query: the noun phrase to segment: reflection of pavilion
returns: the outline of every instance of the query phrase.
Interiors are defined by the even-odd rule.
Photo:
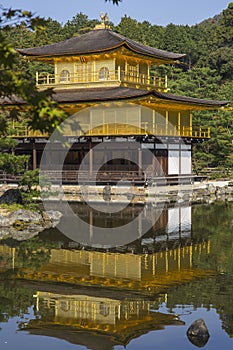
[[[112,212],[108,213],[102,203],[95,204],[94,209],[85,203],[80,203],[76,204],[72,203],[71,206],[73,212],[80,218],[78,230],[77,223],[72,223],[73,233],[70,237],[86,245],[93,246],[95,242],[95,227],[112,228],[119,227],[123,227],[128,224],[134,222],[134,230],[123,235],[125,242],[121,244],[122,236],[117,236],[116,245],[125,246],[115,250],[123,252],[128,245],[130,251],[141,252],[144,245],[151,252],[156,251],[161,249],[161,245],[170,242],[169,247],[176,241],[178,246],[183,239],[187,245],[187,239],[191,240],[192,214],[192,208],[186,202],[182,205],[170,206],[164,203],[158,204],[149,203],[145,205],[135,205],[127,206],[122,211],[122,204],[111,203]],[[66,215],[62,219],[59,228],[62,232],[66,232],[66,227],[70,227],[74,217]],[[100,247],[105,244],[108,246],[106,240],[103,242],[97,238],[96,241]],[[82,222],[88,223],[88,229],[84,224],[82,227]],[[54,203],[54,209],[57,210],[57,203]]]
[[[53,285],[47,287],[42,285],[41,290],[37,291],[35,296],[36,300],[36,307],[41,318],[29,322],[27,329],[31,333],[53,336],[65,339],[73,343],[85,345],[89,348],[94,349],[110,349],[115,345],[120,344],[125,345],[135,338],[152,330],[161,330],[167,325],[181,325],[183,324],[175,314],[163,314],[159,312],[151,311],[151,308],[156,308],[156,302],[152,302],[148,299],[128,293],[111,292],[107,293],[103,289],[99,290],[91,289],[83,289],[75,292],[73,288],[64,288],[61,290]],[[51,288],[57,291],[51,292]]]
[[[49,262],[41,266],[39,270],[28,267],[24,268],[20,268],[17,272],[17,277],[32,280],[51,282],[59,282],[85,286],[98,286],[128,290],[134,290],[146,293],[162,292],[174,284],[178,284],[190,281],[196,278],[208,275],[210,271],[197,268],[195,262],[209,254],[210,250],[210,245],[208,241],[203,243],[180,247],[151,254],[137,254],[127,253],[123,254],[117,253],[80,250],[56,249],[51,249]],[[17,260],[14,265],[17,267]]]
[[[60,338],[75,344],[83,345],[90,349],[97,350],[113,349],[114,345],[126,345],[134,338],[153,330],[162,329],[167,325],[175,325],[182,324],[175,314],[163,314],[153,310],[157,310],[157,305],[163,300],[161,295],[167,292],[171,287],[180,285],[208,275],[211,271],[198,268],[198,262],[205,258],[210,252],[210,241],[196,244],[176,247],[172,249],[162,250],[152,254],[139,254],[63,249],[51,249],[49,261],[44,263],[39,269],[28,265],[22,266],[22,261],[18,261],[17,248],[1,247],[3,251],[7,248],[7,254],[14,260],[15,273],[14,277],[33,282],[35,301],[38,317],[27,324],[26,330],[33,334]],[[160,299],[156,302],[150,300],[155,294],[160,295]]]
[[[195,243],[192,238],[191,231],[191,207],[186,204],[173,207],[166,207],[160,212],[160,208],[152,207],[144,213],[149,221],[152,215],[159,217],[153,228],[144,237],[139,235],[138,240],[131,243],[127,246],[117,248],[113,251],[98,251],[81,249],[78,243],[79,249],[74,249],[75,242],[64,243],[63,249],[51,249],[47,254],[46,260],[39,269],[33,268],[30,263],[26,265],[26,260],[19,262],[17,248],[0,247],[3,256],[5,251],[12,259],[12,267],[20,268],[17,273],[20,278],[42,281],[70,283],[83,286],[87,285],[107,287],[128,290],[139,290],[147,293],[162,292],[170,286],[192,280],[197,277],[207,275],[208,271],[198,268],[201,260],[205,260],[210,252],[210,242]],[[96,210],[90,210],[89,206],[80,203],[76,206],[72,204],[72,209],[84,220],[98,226],[107,227],[113,227],[117,223],[122,224],[139,216],[142,206],[130,206],[119,212],[109,215]],[[157,210],[162,214],[157,216]],[[57,234],[55,229],[55,238]]]
[[[4,273],[5,272],[10,268],[14,268],[15,264],[15,248],[8,247],[7,245],[0,245],[0,273]]]

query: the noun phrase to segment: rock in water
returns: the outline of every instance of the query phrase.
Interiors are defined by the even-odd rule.
[[[208,336],[209,338],[209,334],[208,329],[203,319],[197,319],[199,320],[194,321],[191,325],[187,331],[187,334],[195,336]]]
[[[0,198],[0,203],[8,204],[12,204],[14,203],[19,204],[23,204],[23,202],[21,194],[19,190],[20,189],[8,189]]]
[[[209,332],[207,327],[203,319],[199,319],[195,321],[194,321],[188,329],[187,332],[188,339],[192,342],[191,343],[198,347],[204,347],[208,341],[209,337]]]

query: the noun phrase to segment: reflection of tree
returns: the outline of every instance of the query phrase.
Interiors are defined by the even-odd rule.
[[[45,241],[42,240],[38,237],[34,237],[26,241],[17,242],[10,240],[5,240],[2,242],[10,247],[14,246],[15,250],[15,257],[14,255],[15,263],[15,268],[25,267],[29,267],[36,270],[43,265],[48,263],[50,258],[50,253],[52,248],[57,248],[60,246],[59,242],[55,242]],[[7,259],[8,263],[12,258],[8,257]]]
[[[33,292],[31,289],[20,286],[16,281],[10,281],[8,280],[4,282],[0,282],[0,322],[7,322],[10,317],[19,316],[28,312],[28,308],[34,304],[33,296]]]
[[[207,255],[199,261],[196,261],[199,267],[213,268],[220,272],[226,272],[233,275],[233,261],[232,257],[233,237],[233,203],[225,202],[214,202],[216,203],[199,206],[194,206],[192,210],[192,235],[194,239],[201,239],[205,240],[209,238],[211,246],[211,256]]]
[[[16,259],[16,264],[18,268],[23,267],[25,268],[28,267],[36,269],[40,268],[43,265],[48,263],[50,258],[50,252],[52,248],[58,247],[58,241],[57,243],[53,242],[46,242],[41,240],[37,237],[35,237],[27,241],[24,241],[20,243],[16,250],[16,254],[15,261]]]
[[[168,294],[167,304],[170,313],[177,305],[191,305],[194,310],[200,307],[203,307],[209,310],[212,308],[216,309],[222,321],[222,328],[233,338],[233,306],[232,302],[233,278],[232,276],[224,275],[219,275],[214,277],[210,277],[181,286],[178,286],[172,289]]]
[[[211,269],[216,270],[216,276],[207,278],[181,286],[178,286],[170,291],[168,297],[168,306],[171,310],[178,305],[191,305],[195,309],[199,307],[205,307],[206,309],[215,308],[219,315],[222,322],[222,328],[231,336],[233,336],[233,306],[232,301],[233,279],[233,261],[232,257],[233,237],[233,228],[232,224],[233,216],[233,203],[225,202],[214,202],[216,203],[194,206],[192,209],[192,238],[195,240],[210,240],[210,253],[200,255],[193,252],[193,266],[200,268]]]

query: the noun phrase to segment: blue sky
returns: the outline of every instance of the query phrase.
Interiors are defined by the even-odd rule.
[[[227,0],[141,0],[125,0],[118,6],[112,5],[112,3],[107,3],[103,0],[16,0],[0,0],[0,2],[4,7],[21,8],[31,11],[42,17],[50,17],[57,20],[63,24],[77,13],[81,12],[87,15],[89,19],[99,19],[100,12],[107,12],[110,20],[116,25],[125,14],[141,22],[145,20],[151,23],[165,26],[170,23],[179,24],[188,24],[190,25],[198,23],[219,13],[226,8],[231,1]]]

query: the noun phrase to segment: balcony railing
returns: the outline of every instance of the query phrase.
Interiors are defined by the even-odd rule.
[[[69,137],[97,136],[142,136],[146,135],[178,137],[199,138],[210,138],[210,128],[204,127],[173,126],[168,126],[161,124],[157,124],[153,127],[149,128],[146,122],[145,123],[141,123],[141,127],[125,124],[106,124],[92,128],[89,124],[81,125],[82,129],[73,131],[69,129],[64,131],[64,136]],[[17,138],[48,138],[49,135],[38,131],[33,131],[26,127],[17,127],[10,137]],[[84,133],[83,129],[88,130]]]
[[[83,74],[79,73],[68,73],[64,75],[43,73],[43,74],[36,73],[36,85],[39,87],[54,87],[58,88],[71,87],[81,88],[92,87],[96,87],[105,85],[107,86],[111,86],[123,84],[146,88],[148,87],[155,88],[161,91],[167,91],[167,77],[157,77],[153,75],[139,74],[124,71],[118,68],[118,70],[108,71],[101,75],[99,71],[88,73]]]

